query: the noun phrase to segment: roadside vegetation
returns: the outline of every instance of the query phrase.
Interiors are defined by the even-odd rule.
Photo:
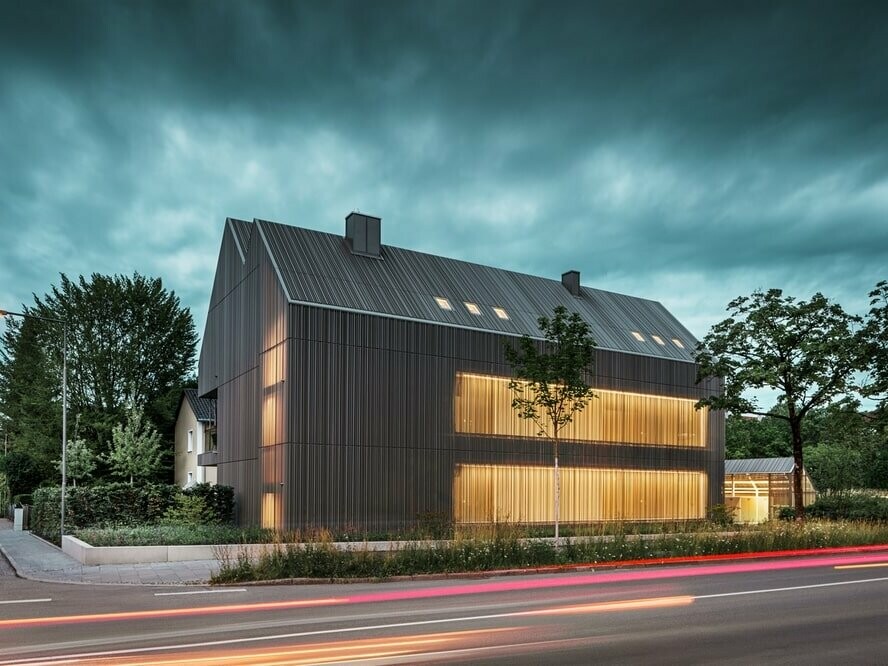
[[[523,538],[522,533],[503,525],[492,538],[461,537],[445,542],[406,542],[390,552],[374,552],[358,543],[345,551],[328,542],[282,544],[255,560],[236,548],[218,549],[222,565],[212,583],[229,583],[296,578],[338,579],[347,578],[385,579],[395,576],[488,571],[557,565],[593,565],[603,563],[676,557],[880,544],[888,543],[888,523],[810,521],[806,523],[778,522],[757,526],[750,526],[731,533],[712,531],[642,535],[625,532],[594,538],[563,539],[557,548],[551,541]]]

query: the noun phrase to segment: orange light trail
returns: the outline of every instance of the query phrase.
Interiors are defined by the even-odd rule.
[[[277,602],[263,602],[257,603],[154,610],[48,617],[25,618],[8,620],[0,620],[0,628],[16,628],[30,626],[65,624],[91,622],[119,621],[186,616],[220,614],[243,612],[284,610],[297,608],[334,605],[348,603],[348,598],[330,598],[326,599],[296,600]]]
[[[664,608],[691,605],[694,601],[694,596],[682,596],[624,600],[543,609],[519,613],[515,615],[538,616],[585,614],[590,613],[651,609],[656,608]]]
[[[839,570],[850,569],[870,568],[883,567],[888,567],[888,562],[880,562],[876,563],[860,564],[846,565],[842,565],[836,566],[833,568]]]

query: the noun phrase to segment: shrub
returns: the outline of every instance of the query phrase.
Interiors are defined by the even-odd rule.
[[[144,525],[135,527],[91,528],[82,528],[74,531],[74,536],[94,546],[139,546],[162,545],[215,545],[255,543],[271,543],[274,538],[274,531],[258,527],[240,528],[228,525]]]
[[[731,508],[724,504],[714,504],[709,510],[708,519],[715,525],[721,527],[725,527],[734,523],[734,512]]]
[[[205,483],[199,483],[185,490],[185,494],[200,498],[204,503],[207,509],[206,521],[219,524],[229,524],[233,522],[234,516],[234,489],[230,486]]]
[[[208,508],[203,498],[199,496],[184,493],[176,497],[175,505],[166,511],[161,521],[163,525],[178,526],[195,526],[211,523]]]
[[[831,520],[845,520],[888,521],[888,498],[882,497],[869,493],[837,493],[822,495],[806,508],[808,515],[813,518],[821,518]]]

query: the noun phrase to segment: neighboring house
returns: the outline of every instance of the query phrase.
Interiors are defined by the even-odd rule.
[[[284,528],[314,526],[392,529],[413,522],[420,513],[443,514],[458,523],[501,521],[533,523],[552,522],[552,447],[511,409],[504,345],[524,334],[539,338],[537,319],[560,305],[583,316],[598,344],[594,384],[598,396],[567,431],[560,447],[562,490],[560,517],[564,523],[609,520],[660,520],[703,518],[710,506],[723,501],[724,414],[694,407],[696,400],[720,391],[721,381],[696,382],[695,339],[660,303],[581,286],[579,272],[569,271],[556,281],[381,244],[381,219],[354,212],[347,217],[344,237],[265,221],[226,220],[200,357],[199,395],[218,400],[218,481],[236,488],[239,523]]]
[[[792,490],[792,475],[795,465],[793,457],[742,459],[725,460],[725,503],[734,513],[735,522],[757,523],[776,517],[780,507],[795,505]],[[803,501],[806,506],[816,499],[815,489],[803,467],[802,476]]]
[[[183,487],[188,487],[194,484],[203,482],[216,483],[216,469],[215,465],[216,447],[216,400],[198,397],[196,389],[185,389],[182,394],[177,413],[175,433],[175,483]]]

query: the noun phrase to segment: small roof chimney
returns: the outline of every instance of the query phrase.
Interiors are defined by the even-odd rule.
[[[572,270],[562,274],[561,280],[564,287],[568,289],[573,296],[580,296],[580,271]]]
[[[352,212],[345,218],[346,224],[346,230],[345,237],[348,241],[353,254],[374,257],[380,257],[381,249],[381,218],[372,216],[357,212]]]

